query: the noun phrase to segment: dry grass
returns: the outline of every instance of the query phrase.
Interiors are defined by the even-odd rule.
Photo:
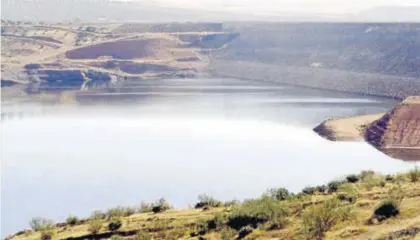
[[[405,178],[400,177],[396,178],[392,181],[387,181],[385,186],[376,186],[369,190],[365,189],[363,181],[353,184],[357,192],[358,197],[354,207],[353,213],[349,219],[338,223],[326,234],[325,239],[380,239],[401,230],[408,229],[420,226],[420,184],[416,183],[411,183],[405,173]],[[151,233],[155,239],[190,239],[190,233],[198,229],[195,225],[202,223],[211,219],[218,213],[229,213],[230,209],[222,207],[223,208],[212,208],[208,210],[195,209],[175,210],[168,211],[160,214],[146,213],[141,213],[122,218],[123,225],[120,231],[124,232],[140,230]],[[382,200],[387,197],[390,190],[399,187],[404,196],[404,198],[400,207],[401,213],[396,217],[391,218],[382,222],[369,222],[375,208]],[[298,239],[302,221],[299,211],[293,211],[294,212],[289,218],[289,223],[284,229],[276,230],[267,230],[263,227],[253,231],[254,232],[245,239]],[[73,227],[68,226],[56,228],[56,239],[65,239],[71,237],[80,237],[89,234],[87,222]],[[334,196],[331,195],[316,193],[314,195],[303,198],[301,205],[305,205],[309,206],[311,202],[318,204]],[[31,240],[39,239],[41,233],[35,232],[30,232],[32,233],[15,236],[13,240]],[[220,239],[221,235],[219,231],[210,231],[203,236],[207,239]],[[106,226],[109,220],[103,220],[103,227],[100,233],[107,231]],[[400,239],[415,239],[415,236],[408,236]],[[291,204],[292,208],[299,206]],[[130,235],[124,238],[130,238]]]

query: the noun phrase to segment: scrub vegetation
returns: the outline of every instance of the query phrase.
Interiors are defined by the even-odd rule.
[[[138,206],[120,206],[103,211],[94,210],[87,219],[70,215],[64,223],[54,223],[49,219],[37,217],[30,221],[31,230],[25,230],[7,238],[16,240],[49,239],[127,239],[140,240],[163,239],[299,239],[305,240],[316,239],[417,239],[420,235],[420,187],[418,181],[418,168],[407,173],[400,173],[392,175],[383,175],[370,171],[349,175],[321,186],[309,186],[296,194],[284,188],[269,189],[259,197],[242,201],[230,201],[225,203],[207,194],[199,195],[197,203],[191,209],[176,210],[163,198],[152,203],[143,202]]]

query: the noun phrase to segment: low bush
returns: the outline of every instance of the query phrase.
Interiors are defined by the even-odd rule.
[[[253,228],[249,226],[244,226],[246,227],[243,227],[239,230],[238,235],[238,239],[242,239],[245,238],[245,237],[253,232]]]
[[[170,209],[171,209],[171,207],[169,203],[163,198],[162,198],[156,202],[157,203],[152,204],[152,209],[153,213],[161,213],[166,211]]]
[[[355,203],[357,199],[358,195],[358,191],[354,184],[349,183],[345,183],[341,185],[340,184],[338,191],[339,192],[338,197],[341,200],[345,200],[351,203]]]
[[[99,219],[93,219],[89,221],[88,226],[88,231],[92,234],[97,234],[102,228],[102,221]]]
[[[209,220],[207,224],[207,228],[210,230],[219,230],[224,226],[225,226],[227,221],[227,217],[221,213],[217,213],[213,219]]]
[[[371,170],[364,170],[366,171],[362,171],[359,175],[360,179],[363,180],[367,177],[371,177],[376,174],[375,173],[375,172]]]
[[[124,217],[125,213],[125,209],[123,207],[119,206],[117,207],[111,208],[107,210],[106,214],[107,218],[111,219],[114,218]]]
[[[40,231],[40,230],[53,228],[55,226],[53,221],[49,219],[38,217],[31,219],[31,220],[29,224],[31,228],[35,231]]]
[[[72,226],[73,226],[79,223],[80,220],[75,216],[70,216],[66,218],[66,223]]]
[[[420,171],[416,166],[416,168],[408,173],[410,180],[410,181],[414,183],[419,181],[420,179]]]
[[[385,176],[385,180],[388,181],[394,181],[394,177],[393,176],[388,174],[388,175]]]
[[[55,233],[54,229],[44,229],[42,230],[41,231],[41,235],[40,239],[43,240],[52,240],[55,234]]]
[[[336,181],[332,181],[327,184],[328,189],[328,193],[330,193],[330,194],[338,191],[338,190],[340,186],[341,185],[345,182],[341,181],[340,181],[334,180]]]
[[[371,174],[372,175],[367,175],[363,178],[362,183],[362,185],[366,190],[371,191],[374,187],[381,186],[381,182],[385,181],[384,180],[384,178],[379,175]]]
[[[236,200],[230,200],[232,201],[228,201],[223,204],[225,207],[232,207],[240,205],[240,201]]]
[[[220,201],[206,194],[201,194],[203,195],[199,195],[198,198],[199,202],[197,204],[196,202],[195,208],[213,207],[219,207],[223,206],[223,203]]]
[[[303,194],[309,195],[313,195],[315,193],[316,189],[317,188],[311,187],[305,187],[302,191]]]
[[[108,230],[113,231],[115,231],[119,229],[120,227],[121,229],[122,223],[121,219],[115,219],[111,221],[108,225]]]
[[[350,174],[352,175],[348,175],[346,178],[347,182],[351,183],[355,183],[359,181],[360,180],[359,176],[358,176],[354,174]]]
[[[351,208],[348,208],[344,205],[337,199],[333,198],[326,201],[319,205],[315,205],[308,208],[303,212],[302,217],[302,226],[301,233],[305,239],[322,239],[329,230],[339,222],[347,218],[351,213]]]
[[[237,233],[234,229],[227,227],[223,228],[222,228],[220,232],[220,239],[223,240],[230,240],[235,239],[235,237]]]
[[[265,194],[263,194],[263,196],[272,198],[277,200],[282,201],[289,199],[292,195],[286,188],[275,188],[267,190]]]
[[[152,209],[153,207],[151,203],[148,203],[143,201],[143,202],[140,203],[140,207],[138,208],[137,212],[140,213],[152,212]]]
[[[124,207],[123,210],[123,215],[126,217],[130,216],[136,213],[136,209],[132,207]]]
[[[398,215],[400,211],[399,209],[399,205],[395,200],[391,199],[388,199],[384,200],[375,208],[373,216],[379,221],[382,221],[392,217]]]
[[[319,193],[323,193],[328,189],[326,185],[320,185],[316,187],[316,189]]]
[[[264,198],[253,200],[249,200],[245,202],[239,207],[232,212],[228,219],[227,225],[232,228],[239,230],[246,226],[251,226],[254,228],[261,224],[269,222],[276,225],[276,228],[282,228],[287,222],[287,218],[290,213],[289,209],[284,202],[266,197],[262,197]]]
[[[401,187],[402,186],[399,185],[395,186],[390,189],[389,188],[388,194],[386,198],[386,199],[390,199],[394,200],[399,206],[401,204],[404,198],[405,194],[405,193]]]
[[[106,218],[106,214],[99,210],[94,210],[96,211],[93,211],[90,217],[90,219],[99,219],[101,220]]]

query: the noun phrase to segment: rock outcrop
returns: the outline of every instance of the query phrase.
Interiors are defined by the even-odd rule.
[[[407,160],[420,160],[420,97],[409,97],[404,101],[382,117],[368,125],[364,134],[364,139],[373,146],[392,157]]]
[[[333,141],[365,141],[384,153],[393,158],[409,161],[420,161],[420,95],[413,97],[409,97],[387,113],[374,115],[369,115],[329,120],[325,121],[315,128],[314,131],[324,138]]]

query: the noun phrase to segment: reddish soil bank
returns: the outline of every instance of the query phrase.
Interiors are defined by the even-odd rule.
[[[365,135],[365,140],[383,152],[393,157],[408,160],[420,160],[420,97],[410,97],[379,119],[373,122],[366,128]]]
[[[110,56],[116,59],[127,59],[144,58],[153,57],[161,55],[170,55],[170,48],[175,47],[176,43],[173,41],[166,39],[137,39],[135,40],[123,40],[112,42],[107,42],[93,45],[76,49],[66,52],[66,57],[72,59],[96,59],[102,56]]]

